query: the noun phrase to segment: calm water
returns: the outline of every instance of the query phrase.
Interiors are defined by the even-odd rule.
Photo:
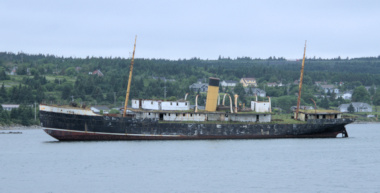
[[[322,139],[284,139],[262,140],[215,140],[193,141],[128,141],[106,142],[59,142],[47,135],[41,130],[22,130],[23,134],[0,134],[0,192],[182,192],[335,192],[380,192],[380,124],[351,124],[347,128],[350,138]]]

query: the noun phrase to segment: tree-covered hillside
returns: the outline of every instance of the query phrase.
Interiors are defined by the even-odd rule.
[[[0,103],[31,104],[35,102],[42,103],[67,103],[72,100],[78,103],[86,103],[87,105],[106,104],[117,106],[121,106],[125,96],[131,59],[119,58],[88,57],[84,58],[61,57],[50,55],[33,55],[22,53],[17,54],[0,52],[0,82],[2,86],[0,92]],[[298,86],[291,83],[299,79],[300,73],[301,60],[297,61],[289,61],[282,58],[271,57],[267,59],[254,59],[247,57],[233,59],[220,57],[218,60],[202,60],[197,58],[174,60],[136,58],[135,62],[132,85],[131,98],[164,98],[166,87],[166,99],[182,99],[186,93],[190,93],[190,100],[194,99],[194,94],[188,87],[199,79],[205,80],[209,77],[217,77],[223,80],[233,80],[238,81],[244,77],[255,77],[260,88],[265,90],[268,96],[274,97],[274,105],[284,108],[294,105]],[[313,84],[317,81],[325,81],[330,84],[345,83],[338,87],[342,90],[352,90],[359,86],[375,86],[380,85],[380,56],[371,58],[337,59],[325,59],[307,58],[305,64],[304,85],[302,97],[304,105],[314,105],[309,98],[314,98],[321,107],[337,106],[345,101],[338,101],[334,99],[324,100],[315,98],[314,94],[322,94]],[[240,92],[240,102],[249,105],[250,95]],[[270,88],[265,86],[269,82],[279,82],[289,86]],[[368,99],[375,101],[376,97],[373,92]],[[95,74],[96,69],[101,71],[102,75]],[[232,88],[227,88],[226,92],[233,92]]]

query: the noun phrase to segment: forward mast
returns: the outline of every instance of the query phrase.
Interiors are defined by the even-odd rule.
[[[134,62],[134,58],[136,45],[137,35],[135,36],[135,40],[133,52],[132,56],[130,69],[129,76],[128,84],[127,89],[126,97],[124,107],[123,117],[125,117],[126,116],[128,100],[129,100],[130,88],[132,77],[133,66]]]

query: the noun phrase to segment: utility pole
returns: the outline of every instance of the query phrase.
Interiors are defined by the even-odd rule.
[[[70,97],[72,98],[72,102],[74,102],[73,95]]]
[[[35,122],[36,120],[36,102],[34,102],[35,112]]]

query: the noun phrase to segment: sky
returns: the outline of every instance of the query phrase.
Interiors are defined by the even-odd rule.
[[[380,56],[380,0],[286,0],[268,0],[264,1],[250,0],[132,0],[108,0],[104,1],[96,0],[2,0],[0,4],[0,19],[2,27],[0,29],[0,52],[6,52],[34,54],[49,54],[59,56],[83,58],[88,57],[119,57],[126,58],[131,57],[135,36],[137,34],[136,58],[189,59],[194,57],[202,59],[216,59],[220,56],[234,58],[238,57],[265,58],[272,56],[294,59],[302,58],[305,40],[307,40],[306,57],[336,58],[375,57]]]

